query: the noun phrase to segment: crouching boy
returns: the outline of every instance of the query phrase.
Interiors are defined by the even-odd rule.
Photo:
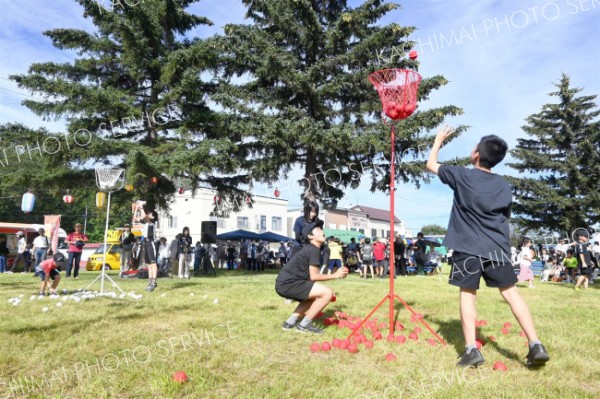
[[[51,288],[49,288],[49,294],[56,294],[56,289],[60,281],[61,277],[59,273],[56,269],[64,265],[65,261],[65,257],[62,253],[58,253],[54,255],[54,257],[43,261],[36,267],[35,271],[41,279],[41,282],[39,295],[45,295],[46,287],[50,287],[49,280],[51,279],[53,280]]]
[[[300,332],[308,332],[318,334],[324,333],[322,329],[315,327],[312,323],[315,318],[329,303],[334,295],[333,290],[318,283],[320,281],[342,278],[348,274],[348,269],[344,267],[339,268],[335,273],[327,275],[320,274],[321,256],[321,247],[325,240],[323,229],[323,220],[306,224],[301,234],[310,245],[306,245],[290,259],[279,273],[276,280],[275,291],[283,298],[295,300],[300,302],[290,317],[283,323],[282,328],[288,330],[295,329]],[[301,315],[305,315],[302,321],[298,322]]]

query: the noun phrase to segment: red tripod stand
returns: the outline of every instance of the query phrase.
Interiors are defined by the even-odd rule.
[[[383,112],[392,120],[404,119],[411,115],[416,108],[418,89],[421,80],[421,76],[416,71],[399,69],[386,69],[372,73],[369,78],[376,88],[379,94],[383,107]],[[389,320],[390,334],[394,334],[395,327],[394,318],[395,311],[394,304],[396,299],[409,311],[434,335],[441,344],[446,345],[445,341],[394,291],[395,275],[395,267],[393,263],[395,259],[393,240],[395,236],[394,228],[395,214],[394,208],[395,202],[395,130],[392,122],[391,129],[390,188],[390,261],[389,292],[371,311],[352,332],[348,337],[349,338],[359,331],[369,319],[385,302],[389,300]]]

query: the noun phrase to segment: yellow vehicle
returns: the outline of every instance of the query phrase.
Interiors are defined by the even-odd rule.
[[[120,270],[121,255],[120,240],[123,231],[122,229],[108,230],[106,249],[106,259],[104,259],[105,248],[103,244],[87,259],[86,270],[91,271],[95,271],[103,269],[108,270]],[[141,232],[136,230],[132,232],[136,238],[141,236]]]

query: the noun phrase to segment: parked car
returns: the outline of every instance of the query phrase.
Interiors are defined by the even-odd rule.
[[[108,242],[106,245],[106,260],[104,257],[105,248],[104,244],[100,245],[94,253],[87,259],[86,270],[93,271],[101,270],[102,266],[106,270],[120,270],[121,248],[120,250],[118,242]]]

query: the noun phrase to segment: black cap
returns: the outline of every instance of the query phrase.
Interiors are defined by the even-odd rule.
[[[308,236],[308,235],[312,235],[312,232],[315,227],[323,228],[324,222],[323,220],[317,220],[317,221],[306,224],[304,226],[302,230],[302,234],[304,241],[309,241]]]

